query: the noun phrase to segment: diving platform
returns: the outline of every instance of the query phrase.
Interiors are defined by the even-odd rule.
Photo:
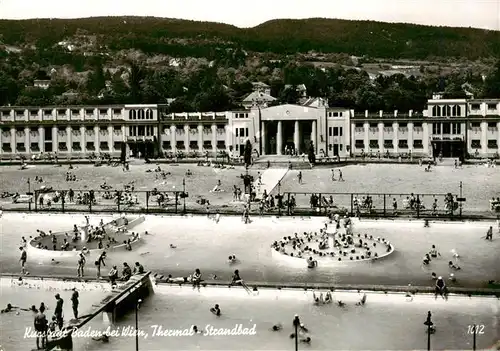
[[[153,284],[150,276],[151,272],[146,273],[133,275],[128,281],[114,288],[109,295],[104,298],[100,303],[93,305],[92,310],[85,313],[79,319],[72,319],[65,323],[62,330],[62,336],[48,341],[45,350],[53,350],[57,347],[62,350],[73,350],[72,334],[75,330],[80,329],[92,320],[102,314],[103,320],[109,323],[113,323],[118,319],[137,307],[137,300],[145,298],[154,292],[153,288]]]

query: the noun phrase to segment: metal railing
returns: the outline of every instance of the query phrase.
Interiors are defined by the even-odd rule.
[[[153,190],[144,191],[107,189],[88,190],[54,189],[50,192],[35,190],[30,201],[24,196],[18,203],[9,198],[0,199],[0,205],[4,210],[25,211],[86,212],[117,212],[173,214],[219,214],[241,215],[247,205],[252,215],[307,216],[322,216],[336,214],[364,217],[385,218],[403,217],[420,218],[440,218],[457,219],[478,217],[487,218],[496,216],[486,209],[480,213],[468,211],[454,194],[404,193],[350,193],[328,192],[324,193],[282,192],[279,185],[262,205],[260,199],[251,202],[235,201],[231,194],[208,200],[205,194],[193,194],[188,192],[184,182],[181,189],[173,191]]]

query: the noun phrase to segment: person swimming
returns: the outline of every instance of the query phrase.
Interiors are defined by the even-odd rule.
[[[92,337],[93,340],[96,341],[102,341],[104,343],[108,343],[109,341],[109,336],[105,333],[104,333],[100,336],[96,337]]]
[[[327,304],[332,303],[333,301],[332,295],[330,291],[328,291],[327,293],[326,291],[324,303]]]
[[[436,245],[432,245],[432,247],[429,253],[432,258],[436,258],[441,255],[437,250],[435,246]]]
[[[211,308],[210,309],[210,313],[211,311],[214,315],[219,316],[221,315],[221,311],[219,305],[217,304],[215,304],[215,306]]]
[[[230,264],[234,264],[239,263],[239,261],[234,254],[232,256],[231,254],[228,258],[228,263]]]
[[[431,261],[431,258],[429,254],[425,254],[425,255],[422,262],[425,265],[429,265]]]
[[[313,269],[311,268],[315,268],[319,265],[318,264],[317,260],[315,260],[311,257],[309,257],[309,259],[307,261],[308,268]]]
[[[272,331],[279,331],[283,329],[282,325],[279,323],[278,322],[277,324],[273,325],[272,329],[271,327]]]
[[[435,272],[432,272],[431,275],[431,279],[436,280],[437,280],[437,276]]]
[[[366,293],[364,293],[361,299],[358,303],[355,304],[359,306],[365,305],[367,297]]]
[[[19,309],[18,307],[14,306],[12,306],[9,302],[6,307],[6,308],[1,310],[1,313],[8,313],[13,311]]]
[[[448,263],[448,267],[451,269],[453,269],[457,271],[460,270],[460,267],[452,262],[453,261],[449,261]]]
[[[313,295],[314,303],[317,305],[325,304],[324,303],[323,293],[320,293],[319,296],[315,296],[317,295],[313,292]]]

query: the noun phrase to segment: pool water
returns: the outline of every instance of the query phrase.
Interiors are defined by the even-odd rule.
[[[152,235],[142,235],[141,242],[131,253],[124,249],[109,252],[104,271],[106,275],[110,267],[115,264],[120,268],[125,260],[130,264],[136,261],[141,262],[147,270],[166,275],[185,276],[192,274],[195,268],[200,268],[205,279],[214,273],[222,279],[230,279],[233,269],[239,269],[243,279],[248,281],[285,282],[316,282],[338,284],[352,284],[419,285],[424,286],[433,284],[430,278],[431,271],[443,276],[449,275],[448,261],[453,259],[451,250],[455,249],[460,254],[459,263],[462,269],[455,273],[458,285],[466,287],[483,287],[488,280],[500,280],[500,254],[500,241],[497,235],[492,242],[482,239],[488,227],[495,223],[455,223],[431,222],[430,228],[424,228],[422,221],[354,221],[353,232],[385,238],[395,246],[395,252],[383,260],[333,266],[319,266],[314,270],[308,270],[305,263],[299,262],[298,266],[275,257],[270,246],[273,242],[296,232],[317,231],[324,226],[325,218],[288,218],[254,217],[252,223],[245,225],[239,217],[222,217],[218,224],[204,216],[184,217],[146,216],[146,220],[133,230],[140,232],[147,230]],[[0,222],[0,271],[14,273],[19,273],[19,244],[21,237],[32,235],[37,229],[59,231],[84,223],[83,215],[61,215],[5,213]],[[76,259],[61,260],[56,266],[46,258],[28,256],[27,268],[30,274],[54,274],[76,276]],[[443,256],[422,267],[422,258],[430,249],[434,243]],[[227,257],[233,254],[241,261],[236,265],[227,265]],[[86,275],[95,276],[95,268],[90,264],[86,265]],[[101,217],[96,215],[90,220],[98,223]],[[86,261],[92,263],[96,258],[91,256]],[[175,244],[175,249],[170,248],[169,244]],[[110,218],[102,216],[106,221]]]
[[[333,292],[333,299],[345,301],[346,307],[342,308],[334,304],[319,306],[313,305],[312,291],[262,289],[256,293],[248,293],[240,288],[215,287],[196,290],[189,286],[184,287],[159,285],[155,287],[155,294],[143,302],[139,311],[139,328],[144,334],[139,341],[141,350],[293,350],[294,343],[290,336],[293,331],[292,322],[294,315],[299,314],[302,323],[310,330],[311,345],[301,345],[299,349],[322,350],[405,350],[426,348],[427,334],[423,324],[428,310],[432,311],[432,319],[438,329],[432,336],[432,348],[437,350],[448,349],[472,349],[472,335],[468,333],[468,325],[479,324],[481,334],[477,336],[477,348],[488,348],[500,339],[500,303],[498,299],[451,296],[448,301],[425,295],[417,295],[411,300],[400,294],[367,293],[366,306],[356,306],[362,295],[357,292]],[[1,315],[2,326],[1,343],[5,350],[11,350],[13,345],[29,345],[32,340],[27,341],[22,339],[24,327],[33,323],[30,316]],[[175,334],[175,331],[188,329],[195,325],[205,332],[208,325],[216,329],[232,329],[241,324],[242,328],[255,328],[255,335],[186,335],[182,336],[154,335],[154,325]],[[81,338],[75,340],[75,350],[130,350],[136,339],[128,333],[127,336],[111,337],[108,343]],[[135,327],[135,313],[131,313],[112,327],[121,330]],[[2,291],[2,305],[7,297],[13,299],[20,289],[7,288]],[[216,303],[220,305],[222,313],[219,318],[208,310]],[[34,303],[41,299],[40,291],[28,291],[24,297],[36,296]],[[90,326],[101,330],[106,327],[99,319]],[[271,331],[272,326],[278,323],[283,324],[283,330],[276,332]],[[81,294],[88,304],[93,295],[88,291]]]

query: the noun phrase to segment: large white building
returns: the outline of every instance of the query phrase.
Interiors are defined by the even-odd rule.
[[[0,158],[9,159],[20,155],[29,156],[39,152],[52,153],[57,152],[60,157],[82,158],[92,153],[109,153],[117,157],[125,147],[127,154],[153,156],[167,152],[210,154],[225,151],[235,156],[242,155],[246,140],[251,140],[254,149],[263,155],[281,155],[292,148],[300,153],[306,153],[311,141],[318,156],[354,156],[362,154],[402,155],[410,153],[415,156],[467,157],[468,156],[493,157],[500,154],[500,100],[431,99],[425,111],[404,113],[394,112],[360,113],[344,108],[328,107],[327,102],[320,98],[308,100],[301,105],[282,105],[267,107],[254,104],[249,109],[221,112],[168,114],[164,105],[70,106],[38,107],[0,107]]]

